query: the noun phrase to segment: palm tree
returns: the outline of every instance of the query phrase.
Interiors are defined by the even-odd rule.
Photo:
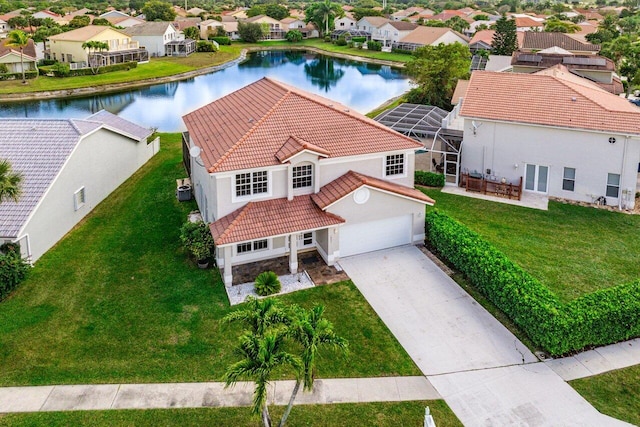
[[[24,31],[18,30],[14,30],[9,33],[8,37],[9,41],[6,46],[19,48],[20,52],[22,73],[22,84],[26,83],[25,71],[24,66],[23,53],[24,47],[28,45],[29,39]]]
[[[10,163],[6,160],[0,160],[0,203],[11,200],[17,202],[21,194],[22,174],[13,171]]]
[[[284,350],[285,338],[288,332],[286,327],[269,329],[263,336],[247,332],[240,337],[237,352],[243,358],[228,367],[224,375],[224,380],[227,387],[232,385],[243,379],[255,381],[255,389],[253,399],[252,410],[253,414],[260,414],[265,427],[272,426],[267,404],[267,387],[274,371],[285,366],[292,366],[298,373],[301,369],[302,364],[299,358],[289,353]]]
[[[302,347],[302,370],[296,381],[290,400],[280,422],[279,427],[283,427],[285,424],[294,402],[302,381],[305,390],[309,391],[313,389],[314,378],[319,347],[323,345],[342,350],[346,355],[348,352],[348,342],[334,332],[332,323],[323,317],[324,311],[324,306],[318,305],[307,311],[300,308],[296,308],[296,317],[293,323],[290,327],[290,334]]]
[[[324,27],[324,31],[323,35],[329,34],[329,23],[337,16],[341,16],[345,13],[338,4],[330,2],[332,0],[324,0],[324,1],[311,4],[307,10],[307,21],[313,21],[320,28]]]
[[[250,328],[250,331],[257,336],[262,336],[270,328],[276,326],[290,323],[289,316],[276,299],[272,298],[260,299],[253,297],[248,297],[243,309],[237,310],[226,315],[223,320],[227,322],[241,321]]]

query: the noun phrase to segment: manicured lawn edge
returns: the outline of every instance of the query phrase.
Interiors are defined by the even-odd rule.
[[[640,280],[604,289],[585,295],[563,305],[558,297],[539,281],[526,272],[480,236],[446,214],[433,210],[426,215],[426,232],[429,243],[449,262],[466,276],[491,301],[511,318],[531,339],[534,343],[553,355],[559,355],[589,347],[609,344],[640,336]]]
[[[250,409],[245,407],[236,408],[200,408],[129,410],[85,411],[0,414],[0,426],[46,426],[50,427],[65,426],[134,426],[138,427],[151,426],[198,426],[209,425],[218,427],[225,426],[243,426],[260,427],[262,423],[259,417],[250,415]],[[425,406],[429,407],[438,427],[458,427],[462,425],[455,415],[443,400],[388,402],[352,404],[295,405],[286,425],[291,427],[300,426],[386,426],[390,427],[423,425]],[[269,406],[275,426],[282,414],[285,406]]]

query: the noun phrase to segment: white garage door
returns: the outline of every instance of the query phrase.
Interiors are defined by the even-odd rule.
[[[412,215],[406,215],[382,220],[372,221],[358,224],[346,225],[340,228],[340,237],[339,241],[340,247],[340,256],[343,257],[402,245],[411,243],[412,235]]]

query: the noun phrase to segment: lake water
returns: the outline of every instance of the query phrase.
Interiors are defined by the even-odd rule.
[[[362,113],[371,111],[387,100],[401,94],[410,88],[409,79],[397,69],[391,67],[335,58],[302,51],[266,51],[251,54],[244,63],[213,73],[182,81],[169,83],[118,93],[75,98],[0,104],[0,117],[77,118],[84,118],[102,108],[140,125],[168,132],[181,131],[185,129],[181,116],[261,78],[267,76],[310,92],[332,99]]]

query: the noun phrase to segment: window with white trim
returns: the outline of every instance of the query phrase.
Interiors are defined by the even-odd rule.
[[[85,203],[86,199],[85,193],[85,189],[86,188],[82,187],[74,193],[74,208],[76,211],[82,207]]]
[[[235,178],[236,196],[239,197],[267,193],[268,191],[268,171],[258,171],[256,172],[252,172],[236,174]]]
[[[309,164],[298,166],[293,167],[293,189],[306,188],[313,186],[313,165]]]
[[[257,240],[250,242],[241,243],[237,245],[237,254],[241,254],[256,251],[264,250],[268,249],[268,239],[260,239],[262,240]]]
[[[564,167],[563,176],[563,180],[562,189],[566,191],[574,191],[575,187],[575,178],[576,168]]]
[[[404,175],[404,154],[395,154],[386,156],[385,171],[385,176]]]
[[[620,183],[620,174],[608,173],[606,192],[606,197],[612,197],[617,198],[619,197]]]

